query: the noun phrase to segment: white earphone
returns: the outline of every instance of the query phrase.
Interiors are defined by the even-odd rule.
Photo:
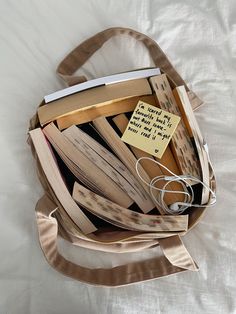
[[[142,157],[137,160],[136,165],[136,171],[139,177],[145,184],[149,186],[151,195],[154,203],[161,207],[166,213],[173,214],[180,214],[184,212],[187,208],[192,207],[210,207],[214,205],[216,201],[216,195],[212,189],[203,182],[197,178],[191,175],[177,175],[170,170],[159,162],[149,157]],[[167,176],[163,175],[154,177],[150,182],[146,182],[142,177],[139,172],[138,167],[142,160],[148,160],[155,163],[160,166],[167,170],[172,176]],[[194,200],[194,192],[192,187],[189,182],[190,180],[203,185],[213,196],[210,204],[202,205],[197,204],[193,204]],[[172,193],[183,194],[185,197],[183,202],[176,202],[168,206],[164,201],[164,197],[165,193]],[[177,182],[182,185],[184,191],[179,191],[167,190],[166,187],[172,182]],[[164,184],[162,189],[156,187],[155,184],[160,181],[168,181]],[[159,191],[158,195],[156,197],[153,192],[154,190]]]

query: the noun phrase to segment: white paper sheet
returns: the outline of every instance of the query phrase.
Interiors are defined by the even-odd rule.
[[[235,232],[236,210],[235,200],[236,188],[236,93],[236,5],[235,1],[197,1],[173,0],[159,1],[71,0],[66,1],[46,0],[39,1],[33,0],[0,0],[0,145],[1,149],[0,204],[0,313],[13,314],[66,314],[104,314],[169,313],[174,314],[225,313],[236,313],[236,241]],[[155,39],[187,82],[205,103],[195,114],[207,141],[218,181],[217,187],[218,197],[217,205],[208,210],[203,220],[183,240],[201,270],[197,273],[187,272],[153,281],[116,289],[93,287],[65,277],[53,270],[47,263],[39,247],[34,212],[35,203],[42,194],[42,189],[36,176],[35,164],[25,140],[29,119],[44,96],[65,86],[55,75],[55,69],[64,56],[83,40],[110,26],[127,26],[147,34]],[[153,65],[146,51],[133,40],[126,37],[112,40],[86,64],[80,74],[92,78],[132,69]],[[158,254],[158,250],[154,249],[131,256],[99,253],[81,249],[74,250],[63,242],[61,246],[72,260],[91,267],[118,265],[130,260],[145,259]]]

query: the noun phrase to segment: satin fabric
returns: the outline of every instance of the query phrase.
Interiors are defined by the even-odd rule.
[[[51,216],[55,208],[55,205],[48,196],[44,196],[37,204],[36,209],[39,236],[41,247],[49,264],[63,274],[83,282],[89,283],[94,285],[111,286],[120,286],[130,284],[139,281],[144,281],[161,277],[186,270],[198,270],[197,266],[191,257],[178,236],[172,236],[166,239],[159,239],[158,241],[163,251],[164,255],[150,260],[127,264],[111,268],[97,268],[93,269],[80,266],[64,258],[57,249],[57,241],[58,227],[57,220]],[[156,241],[151,241],[151,246],[156,244]],[[124,247],[127,244],[121,243]],[[147,248],[150,244],[146,247],[142,247],[142,249]],[[132,242],[132,247],[135,247]]]

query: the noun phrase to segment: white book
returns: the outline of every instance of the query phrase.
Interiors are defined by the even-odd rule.
[[[155,76],[160,74],[160,69],[158,68],[152,68],[150,69],[146,69],[133,71],[122,73],[112,75],[90,80],[86,82],[74,85],[64,89],[58,91],[48,95],[44,97],[44,99],[45,103],[49,103],[56,100],[88,89],[95,87],[117,83],[130,80],[139,79]]]

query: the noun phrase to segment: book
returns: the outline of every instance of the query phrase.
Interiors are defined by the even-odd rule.
[[[187,175],[192,175],[200,179],[201,175],[199,160],[195,150],[194,146],[190,137],[188,133],[187,128],[183,120],[181,120],[177,127],[175,132],[171,140],[171,147],[174,154],[180,170],[182,174]],[[181,118],[181,113],[173,94],[169,83],[166,74],[163,74],[150,78],[150,82],[154,90],[158,104],[160,108],[180,116]]]
[[[76,134],[71,135],[76,137],[78,132],[78,130],[83,132],[80,132],[80,138],[81,138],[95,151],[115,169],[123,176],[125,180],[129,182],[140,195],[142,195],[140,191],[139,192],[140,186],[139,184],[138,184],[136,179],[126,166],[110,151],[105,147],[106,145],[109,149],[110,148],[95,128],[90,124],[88,129],[87,126],[84,132],[80,128],[76,128],[78,129],[76,133]],[[94,137],[94,132],[96,135],[95,139],[91,136],[92,134]],[[69,129],[71,129],[75,130],[75,126],[74,126]],[[66,130],[62,132],[67,134]],[[89,132],[89,136],[86,132]],[[102,141],[102,144],[98,143]],[[92,131],[94,131],[93,135],[92,133]],[[144,197],[144,201],[146,200]],[[83,128],[84,130],[84,125]]]
[[[130,172],[120,160],[106,149],[106,148],[96,141],[90,136],[77,127],[72,125],[71,127],[63,131],[62,134],[79,150],[92,162],[98,167],[118,185],[123,191],[129,195],[129,196],[140,208],[145,210],[146,205],[145,202],[146,202],[139,190],[139,187],[135,181],[136,181],[132,174]]]
[[[56,100],[76,93],[99,86],[113,84],[122,82],[130,80],[140,79],[149,77],[154,76],[160,74],[160,69],[158,68],[151,68],[147,69],[135,70],[133,71],[115,74],[91,80],[72,86],[66,88],[53,93],[44,97],[45,103],[48,103]]]
[[[149,160],[144,159],[140,163],[151,179],[157,176],[166,175],[170,176],[171,174],[166,170],[162,167]],[[168,146],[161,159],[158,159],[159,162],[167,167],[172,171],[174,169],[176,172],[177,165],[173,156]],[[113,120],[114,122],[121,132],[123,134],[128,124],[128,119],[125,114],[121,114],[114,117]],[[165,193],[164,201],[165,201],[167,205],[173,204],[175,202],[179,201],[183,201],[183,196],[180,194],[169,193]],[[147,157],[156,160],[153,156],[147,153],[142,150],[131,145],[128,145],[136,157],[137,159],[143,157]],[[181,185],[175,182],[173,182],[168,185],[167,189],[174,191],[184,191]],[[163,186],[167,181],[163,181],[155,184],[155,186],[159,188],[163,188]],[[162,208],[158,207],[158,211],[159,210],[161,214],[165,214]],[[155,195],[159,193],[158,191],[155,191]]]
[[[75,113],[61,117],[56,120],[58,128],[62,130],[69,127],[73,125],[77,125],[85,123],[90,122],[95,119],[102,116],[104,117],[108,117],[122,113],[129,112],[134,110],[139,100],[150,103],[153,98],[155,102],[154,95],[148,95],[146,96],[142,96],[127,98],[111,103],[105,103],[98,105],[91,106],[79,109]]]
[[[82,206],[95,215],[121,228],[130,230],[139,231],[151,232],[166,231],[186,231],[188,227],[188,215],[177,215],[179,216],[169,215],[162,216],[158,215],[148,215],[136,212],[122,207],[92,192],[76,182],[75,182],[73,190],[73,197],[76,202],[81,206]]]
[[[84,154],[79,150],[59,131],[53,123],[51,123],[44,127],[43,131],[46,136],[51,144],[68,167],[75,176],[84,184],[91,189],[124,207],[128,207],[132,205],[133,201],[119,186],[96,165],[96,161],[92,161]]]
[[[47,179],[56,196],[69,217],[78,227],[84,234],[88,234],[93,232],[97,230],[93,224],[86,216],[71,196],[68,190],[62,177],[59,169],[57,165],[56,159],[53,155],[52,148],[51,150],[50,145],[47,141],[41,129],[37,128],[29,132],[32,141],[38,157],[42,168]]]
[[[198,154],[201,167],[202,181],[209,187],[210,176],[209,171],[209,164],[207,152],[203,149],[204,145],[204,140],[199,127],[189,100],[186,90],[184,86],[180,86],[173,89],[173,94],[178,105],[189,134],[190,138],[194,140]],[[209,199],[209,190],[203,186],[201,204],[206,204]]]
[[[139,79],[108,85],[96,87],[65,97],[39,107],[38,110],[38,115],[41,126],[56,120],[64,116],[73,114],[82,109],[90,106],[94,106],[96,107],[107,104],[110,104],[123,99],[132,97],[137,96],[147,95],[151,95],[152,91],[150,86],[148,80],[144,78],[145,79]]]
[[[136,172],[136,167],[135,169],[137,159],[135,157],[128,147],[127,147],[125,143],[121,141],[120,137],[118,135],[109,123],[103,116],[94,120],[93,123],[95,127],[111,148],[118,157],[125,165],[133,175],[136,179],[140,187],[140,191],[141,191],[146,200],[146,208],[141,210],[146,213],[154,208],[155,206],[151,197],[149,193],[149,188],[138,176]],[[148,182],[151,180],[143,168],[140,165],[139,170],[141,175],[144,180]]]

